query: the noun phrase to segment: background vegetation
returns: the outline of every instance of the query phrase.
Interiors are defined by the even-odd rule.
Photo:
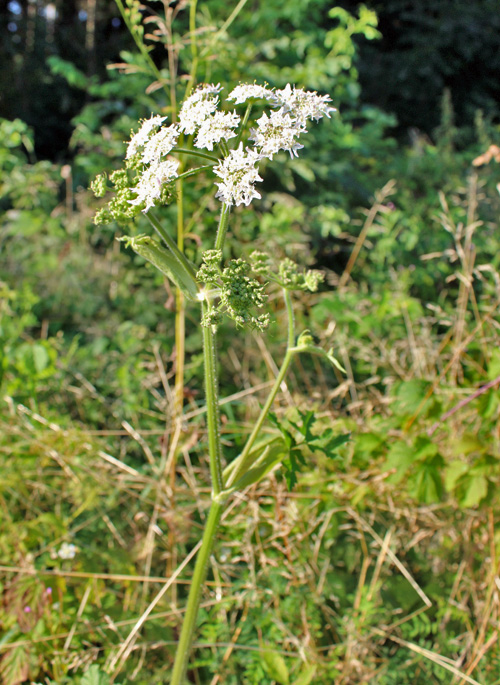
[[[263,247],[326,271],[324,292],[300,297],[299,318],[326,348],[332,343],[348,374],[329,372],[313,360],[298,361],[276,408],[277,422],[291,430],[313,418],[313,431],[352,434],[333,463],[316,449],[291,493],[279,471],[228,509],[211,566],[190,682],[235,684],[500,683],[498,486],[499,482],[500,284],[498,238],[499,185],[498,42],[500,11],[492,0],[427,2],[341,3],[319,0],[232,4],[218,0],[199,3],[196,16],[198,53],[192,52],[188,2],[128,2],[137,41],[150,45],[149,60],[139,50],[114,3],[94,0],[55,2],[12,0],[0,12],[4,68],[0,75],[0,316],[0,460],[0,680],[7,685],[34,681],[48,683],[167,683],[192,565],[181,564],[198,540],[208,500],[199,330],[188,308],[184,431],[180,439],[170,431],[175,369],[173,295],[168,284],[116,242],[122,227],[93,225],[97,202],[87,188],[95,173],[119,167],[130,131],[140,117],[172,109],[172,91],[153,85],[177,66],[176,99],[181,100],[193,59],[197,59],[199,80],[235,86],[240,80],[282,87],[288,82],[331,95],[340,115],[310,132],[307,150],[292,166],[284,155],[265,170],[262,202],[233,216],[231,228],[243,253]],[[251,429],[264,385],[273,378],[281,349],[283,313],[277,303],[269,336],[243,339],[229,325],[221,336],[224,437],[228,458],[237,454],[242,430]],[[195,261],[215,230],[217,206],[200,186],[186,186],[187,252]],[[168,462],[169,448],[178,438],[180,456],[175,470]],[[168,207],[162,220],[175,226],[175,207]]]

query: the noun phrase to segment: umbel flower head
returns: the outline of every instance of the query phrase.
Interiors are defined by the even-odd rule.
[[[287,151],[293,159],[304,146],[299,140],[307,131],[308,122],[330,116],[335,110],[328,95],[321,95],[288,85],[282,90],[255,84],[239,84],[229,94],[226,100],[236,106],[247,104],[247,113],[243,120],[246,124],[251,107],[257,106],[258,116],[250,124],[248,131],[242,130],[242,119],[236,111],[227,111],[220,108],[221,85],[205,84],[198,87],[183,103],[179,112],[178,122],[164,126],[166,117],[157,115],[144,120],[127,144],[126,169],[120,171],[120,186],[114,183],[117,196],[107,207],[98,212],[99,221],[127,220],[139,212],[147,212],[156,205],[168,202],[174,195],[174,186],[178,176],[179,160],[176,154],[200,155],[212,162],[216,188],[216,198],[226,205],[247,205],[261,196],[254,185],[263,180],[259,174],[259,164],[264,158],[271,159],[280,151]],[[92,185],[99,198],[106,192],[106,183],[102,180]],[[186,168],[185,175],[197,174],[201,169]],[[123,175],[129,180],[123,184]],[[197,150],[209,151],[200,154]]]
[[[260,198],[261,196],[254,187],[254,183],[258,181],[262,181],[255,166],[261,158],[257,152],[250,150],[243,151],[243,145],[241,142],[238,149],[230,151],[227,157],[220,161],[218,165],[214,168],[214,173],[222,179],[221,182],[215,182],[219,190],[215,196],[227,205],[237,205],[244,204],[248,206],[253,198]]]

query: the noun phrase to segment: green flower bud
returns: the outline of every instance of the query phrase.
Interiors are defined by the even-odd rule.
[[[131,185],[127,171],[123,169],[114,171],[110,175],[110,179],[113,184],[117,190],[125,189],[130,187]]]
[[[107,191],[107,181],[106,174],[100,174],[91,182],[90,187],[96,197],[100,198],[104,197]]]
[[[114,220],[108,208],[105,207],[98,210],[95,215],[92,222],[96,225],[102,225],[111,223]]]

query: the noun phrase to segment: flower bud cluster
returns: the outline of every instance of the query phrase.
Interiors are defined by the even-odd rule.
[[[268,279],[277,283],[287,290],[298,290],[314,292],[318,289],[320,283],[324,281],[324,276],[320,271],[314,270],[301,270],[291,259],[287,258],[281,261],[278,267],[278,274],[273,271],[268,255],[262,252],[255,251],[250,255],[253,271]]]
[[[202,325],[215,327],[220,324],[223,312],[235,322],[238,327],[247,326],[252,329],[263,330],[269,325],[269,314],[254,315],[252,310],[262,308],[266,303],[265,286],[249,275],[251,267],[245,260],[239,259],[231,260],[225,269],[220,268],[221,254],[220,250],[210,250],[205,252],[203,258],[204,262],[197,274],[197,279],[217,292],[219,302],[216,307],[211,303],[207,313],[202,317]]]
[[[94,217],[94,224],[108,224],[115,220],[118,224],[126,224],[143,209],[144,205],[138,205],[134,202],[136,195],[133,184],[138,182],[138,178],[134,181],[130,180],[128,171],[124,168],[111,173],[109,179],[115,194],[108,204],[97,211]],[[109,189],[105,175],[101,173],[91,184],[91,188],[97,198],[103,198]]]

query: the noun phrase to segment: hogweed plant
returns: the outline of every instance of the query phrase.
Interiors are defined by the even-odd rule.
[[[294,356],[304,352],[320,355],[341,369],[332,353],[316,347],[308,330],[296,335],[292,302],[292,291],[315,291],[323,278],[320,272],[301,269],[289,258],[276,265],[266,253],[253,252],[248,260],[233,259],[224,264],[224,248],[232,206],[248,205],[261,197],[256,185],[263,180],[259,174],[259,165],[265,157],[270,160],[280,151],[287,151],[293,159],[303,146],[299,141],[306,132],[308,122],[330,116],[335,110],[330,104],[330,97],[289,86],[280,90],[258,85],[239,85],[229,93],[226,101],[235,107],[245,107],[243,115],[220,108],[221,85],[206,84],[197,88],[182,104],[177,121],[167,126],[165,116],[153,116],[143,121],[128,143],[125,167],[109,176],[114,192],[112,200],[96,214],[96,222],[126,222],[142,212],[149,220],[159,239],[148,235],[126,236],[120,239],[172,281],[188,300],[200,305],[200,324],[202,331],[209,461],[211,481],[211,504],[195,565],[170,684],[178,685],[184,682],[207,566],[223,511],[232,495],[263,479],[276,466],[283,463],[290,486],[294,484],[297,472],[305,462],[305,445],[310,450],[318,449],[328,454],[345,441],[346,436],[333,436],[330,430],[320,436],[311,431],[313,412],[302,415],[302,424],[296,426],[299,436],[277,424],[282,435],[262,431],[267,419],[276,420],[270,411]],[[237,458],[225,466],[220,434],[216,334],[224,316],[232,319],[237,328],[263,331],[269,325],[270,315],[263,310],[266,304],[266,285],[276,283],[282,290],[288,321],[287,347],[279,372],[252,430]],[[208,178],[213,174],[215,196],[221,203],[220,217],[213,248],[204,252],[198,268],[189,261],[154,213],[155,207],[167,204],[175,198],[175,184],[181,179],[202,173]],[[92,184],[95,195],[103,198],[108,189],[108,179],[102,174]],[[201,160],[200,165],[188,168],[187,159]]]

